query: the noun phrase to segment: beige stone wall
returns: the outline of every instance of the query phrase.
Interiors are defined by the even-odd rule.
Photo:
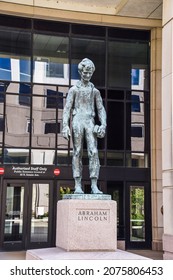
[[[173,58],[172,60],[173,54],[173,0],[167,0],[163,2],[163,40],[162,63],[162,126],[162,137],[163,143],[162,147],[163,169],[163,201],[164,209],[163,207],[164,217],[164,234],[163,239],[164,259],[173,259],[173,202]]]

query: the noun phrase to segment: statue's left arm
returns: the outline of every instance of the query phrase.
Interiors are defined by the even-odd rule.
[[[99,120],[101,124],[98,131],[98,136],[101,138],[103,138],[105,135],[107,123],[106,125],[106,113],[105,109],[103,105],[103,103],[99,90],[95,89],[95,98],[97,111]]]

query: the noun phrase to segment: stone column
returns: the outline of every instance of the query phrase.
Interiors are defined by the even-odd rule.
[[[163,245],[164,255],[164,259],[173,259],[173,0],[163,0],[163,30],[162,35],[163,39],[162,50],[162,156],[163,164],[162,168],[163,182],[163,206],[164,224]]]
[[[162,62],[161,58],[162,46],[162,28],[153,28],[151,31],[151,169],[151,185],[152,207],[152,250],[162,250],[163,221],[163,216],[161,211],[163,202],[162,193],[162,157],[161,153],[162,149],[162,144],[161,137],[162,139],[161,118],[161,72]]]

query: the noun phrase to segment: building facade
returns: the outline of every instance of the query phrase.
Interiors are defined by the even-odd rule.
[[[147,19],[141,12],[140,18],[133,13],[128,15],[132,1],[117,1],[117,15],[112,14],[111,5],[103,10],[103,6],[96,7],[93,1],[92,12],[90,6],[77,3],[72,6],[69,1],[50,1],[27,1],[24,6],[22,1],[0,1],[0,104],[0,150],[1,172],[0,243],[1,249],[23,249],[55,246],[56,216],[56,203],[61,198],[63,193],[73,192],[74,185],[71,168],[72,143],[63,139],[61,132],[63,110],[69,88],[79,79],[77,67],[78,63],[86,56],[95,62],[96,69],[92,81],[101,93],[107,113],[107,130],[106,137],[98,142],[101,169],[98,187],[105,193],[111,194],[118,204],[118,247],[124,249],[137,248],[161,250],[164,244],[165,258],[170,254],[165,247],[172,237],[172,225],[170,213],[172,188],[171,181],[171,155],[166,159],[171,149],[170,135],[172,131],[161,111],[166,117],[171,109],[171,89],[166,79],[172,75],[171,60],[166,60],[170,66],[168,74],[164,59],[162,73],[162,36],[170,32],[168,13],[169,1],[163,1],[163,11],[164,25],[162,31],[162,18],[155,6]],[[85,193],[90,192],[86,146],[84,142],[83,175],[83,186]],[[166,88],[160,85],[163,74],[168,88],[165,94],[169,95],[167,99],[161,99]],[[151,1],[157,3],[158,10],[162,9],[162,1]],[[162,145],[162,135],[167,144]],[[163,48],[168,48],[167,44],[163,44]],[[162,151],[163,153],[163,169],[162,166]],[[125,2],[128,6],[121,6]],[[171,58],[171,48],[169,52]]]

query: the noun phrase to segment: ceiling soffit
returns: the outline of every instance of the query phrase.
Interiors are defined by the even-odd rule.
[[[102,14],[109,15],[125,16],[130,17],[135,17],[149,19],[162,19],[162,6],[163,0],[83,0],[85,1],[77,0],[36,0],[35,5],[40,3],[43,7],[47,2],[47,6],[51,7],[56,6],[57,9],[85,12]]]

